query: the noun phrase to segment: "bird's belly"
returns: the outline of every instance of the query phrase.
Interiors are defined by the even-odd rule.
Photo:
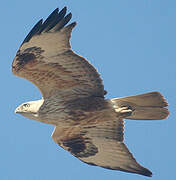
[[[38,119],[38,121],[48,124],[52,124],[52,125],[65,127],[66,126],[70,126],[68,125],[72,122],[71,121],[69,117],[65,112],[58,111],[54,112],[50,113],[51,112],[45,113],[40,113]]]

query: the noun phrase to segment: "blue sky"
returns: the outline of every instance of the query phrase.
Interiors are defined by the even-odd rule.
[[[87,58],[99,71],[104,81],[105,88],[108,92],[107,98],[119,97],[139,94],[151,91],[160,91],[169,102],[170,117],[164,121],[136,121],[128,120],[125,124],[125,142],[139,163],[153,172],[153,179],[158,180],[173,180],[175,175],[176,149],[175,137],[176,127],[176,85],[175,81],[176,77],[176,10],[176,0],[167,1],[163,0],[121,0],[97,1],[91,0],[87,1],[79,0],[51,0],[53,1],[33,0],[28,1],[17,0],[11,1],[9,0],[1,2],[1,12],[0,10],[1,24],[0,32],[1,42],[0,44],[1,52],[0,70],[1,90],[0,96],[1,100],[1,120],[0,133],[1,145],[0,152],[1,156],[0,167],[0,179],[5,180],[37,180],[60,179],[67,180],[76,179],[93,180],[97,179],[106,180],[115,180],[119,179],[124,180],[130,179],[137,180],[148,179],[139,175],[125,173],[118,171],[112,171],[97,167],[89,166],[81,162],[67,152],[57,146],[50,137],[53,130],[52,126],[29,120],[21,116],[14,114],[14,109],[20,104],[26,101],[40,99],[41,95],[37,88],[29,82],[20,78],[14,76],[11,72],[11,63],[21,43],[34,24],[40,19],[45,18],[57,7],[62,8],[66,5],[73,15],[73,21],[77,21],[77,25],[73,32],[71,41],[73,49],[79,54]]]

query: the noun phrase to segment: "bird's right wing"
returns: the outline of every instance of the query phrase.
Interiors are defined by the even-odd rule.
[[[138,164],[135,159],[126,146],[123,142],[123,123],[122,119],[118,119],[114,120],[114,121],[110,119],[109,121],[98,123],[100,124],[86,125],[82,126],[84,127],[76,126],[71,128],[67,128],[63,129],[57,126],[54,131],[52,136],[53,140],[63,148],[82,161],[90,165],[94,165],[114,170],[119,170],[127,172],[135,173],[147,176],[152,176],[152,173],[147,169]]]

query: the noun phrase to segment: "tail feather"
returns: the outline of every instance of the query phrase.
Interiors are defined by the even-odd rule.
[[[115,108],[126,106],[130,107],[133,111],[131,115],[127,117],[126,118],[126,119],[143,120],[159,120],[166,119],[169,114],[169,112],[167,108],[168,104],[162,95],[158,92],[149,92],[151,93],[147,93],[140,95],[127,97],[121,98],[116,98],[111,100],[115,106]]]

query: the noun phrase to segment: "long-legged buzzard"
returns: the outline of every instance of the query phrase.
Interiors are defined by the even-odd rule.
[[[66,15],[66,6],[60,11],[57,9],[53,11],[49,17],[44,22],[40,19],[26,37],[20,47],[12,64],[12,72],[16,75],[32,82],[38,87],[42,94],[43,98],[37,101],[26,102],[18,107],[15,112],[31,119],[56,126],[54,131],[52,137],[56,143],[76,157],[87,164],[99,166],[110,169],[140,174],[146,176],[152,176],[152,172],[138,164],[133,156],[123,142],[124,138],[123,126],[123,119],[148,120],[158,120],[165,119],[169,113],[166,107],[167,103],[163,97],[159,92],[152,92],[140,95],[122,98],[105,99],[104,95],[106,94],[102,81],[96,69],[84,58],[74,53],[69,42],[71,35],[72,29],[76,26],[76,22],[67,25],[73,15],[70,13]]]

